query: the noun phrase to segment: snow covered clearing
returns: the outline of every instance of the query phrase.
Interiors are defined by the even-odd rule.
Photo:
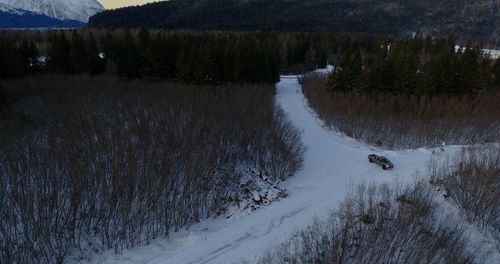
[[[282,107],[297,128],[303,131],[302,139],[307,149],[305,154],[304,167],[292,177],[282,183],[288,192],[288,197],[252,212],[233,212],[232,216],[206,220],[174,234],[169,239],[157,239],[150,245],[134,248],[116,256],[111,250],[102,255],[95,255],[91,263],[169,263],[173,264],[184,263],[196,264],[207,263],[255,263],[265,251],[287,240],[297,231],[310,225],[314,218],[324,219],[344,199],[350,188],[359,183],[406,183],[426,176],[427,161],[435,155],[442,155],[440,150],[434,155],[432,149],[421,149],[401,151],[390,151],[378,149],[332,132],[324,128],[321,122],[307,105],[296,76],[283,76],[277,87],[276,103]],[[387,157],[395,164],[395,168],[389,171],[382,170],[379,166],[369,163],[367,156],[372,153],[380,154]],[[453,153],[461,148],[457,146],[450,146],[445,148],[445,153]]]

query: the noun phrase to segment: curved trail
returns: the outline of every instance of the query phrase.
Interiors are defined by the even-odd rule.
[[[170,239],[160,239],[147,246],[135,248],[118,256],[108,252],[92,261],[99,263],[163,263],[174,264],[189,263],[193,264],[212,263],[255,263],[267,249],[277,245],[291,237],[295,232],[308,226],[316,218],[325,218],[344,198],[350,186],[363,182],[402,182],[411,181],[415,177],[424,175],[425,165],[431,154],[429,150],[423,149],[403,151],[385,151],[375,150],[367,145],[326,130],[308,107],[296,76],[283,76],[277,87],[276,103],[280,105],[297,128],[303,131],[302,140],[307,149],[305,156],[304,167],[293,176],[283,183],[289,193],[288,197],[251,213],[229,218],[210,219],[175,234]],[[368,163],[367,156],[374,152],[383,154],[391,159],[396,165],[394,170],[384,171],[378,166]]]

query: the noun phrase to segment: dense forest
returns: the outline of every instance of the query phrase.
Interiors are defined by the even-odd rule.
[[[222,30],[323,31],[388,34],[397,36],[417,34],[427,36],[443,35],[462,37],[468,39],[494,40],[499,36],[498,1],[484,0],[455,0],[423,1],[401,0],[254,0],[247,1],[238,0],[175,0],[149,4],[138,7],[131,7],[106,11],[90,18],[89,26],[103,28],[136,27],[162,28],[167,29]]]
[[[374,50],[364,50],[360,48],[349,50],[343,53],[331,75],[328,85],[332,91],[377,92],[387,92],[395,94],[420,95],[447,95],[480,94],[494,93],[500,90],[500,60],[492,60],[476,46],[457,47],[454,39],[436,39],[430,42],[423,39],[404,39],[389,42]]]
[[[326,66],[328,60],[335,60],[335,54],[352,45],[373,48],[384,38],[373,36],[356,36],[327,33],[264,33],[159,31],[142,29],[140,30],[89,30],[34,32],[10,31],[0,32],[0,79],[14,78],[31,74],[52,72],[75,74],[106,74],[122,76],[129,79],[138,78],[150,78],[173,79],[185,82],[201,84],[260,82],[276,83],[280,73],[302,72]]]
[[[195,83],[246,82],[264,82],[275,83],[279,76],[277,45],[269,38],[258,38],[249,35],[227,34],[198,34],[168,33],[158,32],[152,35],[146,30],[134,33],[127,30],[103,35],[98,41],[92,32],[75,31],[69,32],[64,31],[47,33],[38,41],[25,39],[19,40],[6,37],[0,40],[1,66],[1,78],[17,77],[39,72],[51,72],[75,74],[85,73],[95,75],[104,73],[129,78],[156,77],[166,79],[177,79],[182,81]]]
[[[336,65],[328,76],[321,76],[314,74],[305,75],[301,80],[304,94],[311,106],[328,127],[352,137],[372,144],[389,148],[412,148],[437,145],[443,142],[461,145],[500,141],[500,103],[500,60],[493,60],[478,47],[469,46],[464,48],[457,47],[454,40],[444,39],[425,40],[417,38],[394,40],[374,49],[355,47],[344,51],[338,58]]]

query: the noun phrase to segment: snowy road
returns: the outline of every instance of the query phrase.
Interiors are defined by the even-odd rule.
[[[255,263],[266,250],[290,238],[293,233],[308,226],[315,217],[323,218],[343,200],[350,186],[363,182],[406,182],[425,175],[425,164],[431,154],[429,150],[423,149],[404,151],[377,151],[369,146],[349,138],[343,137],[323,128],[321,123],[307,106],[296,76],[282,76],[282,80],[277,86],[277,102],[285,111],[296,127],[303,131],[302,139],[307,148],[305,155],[304,167],[284,183],[289,193],[288,197],[251,213],[232,217],[208,220],[177,233],[168,239],[160,239],[147,246],[135,248],[117,256],[109,252],[94,259],[95,263],[162,263],[175,264],[188,263],[192,264],[211,263]],[[367,156],[371,153],[378,153],[389,157],[396,166],[394,170],[384,171],[378,166],[368,163]]]

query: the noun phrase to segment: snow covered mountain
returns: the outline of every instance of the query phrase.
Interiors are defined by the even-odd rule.
[[[84,26],[85,24],[81,22],[73,20],[60,20],[46,15],[24,10],[11,7],[0,3],[0,28],[6,29],[17,28],[75,28]]]
[[[3,4],[9,8],[29,11],[44,15],[64,21],[67,20],[79,21],[84,23],[88,23],[88,18],[93,15],[104,10],[104,7],[96,0],[0,0],[0,4]]]

